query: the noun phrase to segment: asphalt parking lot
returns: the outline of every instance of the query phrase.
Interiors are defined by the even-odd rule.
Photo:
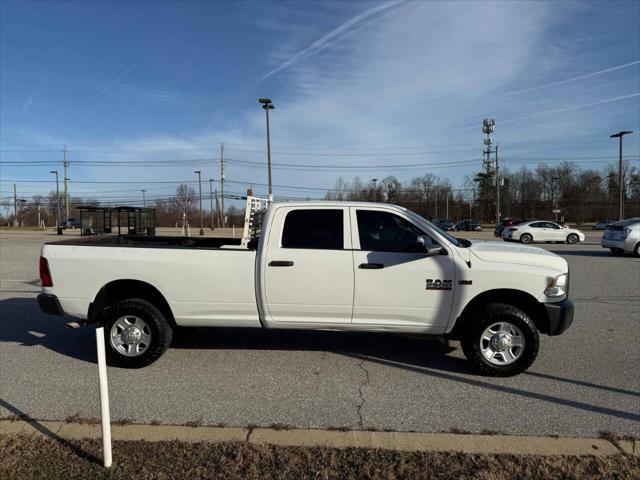
[[[171,350],[155,364],[142,370],[109,369],[112,418],[143,423],[154,422],[184,424],[190,422],[237,426],[282,424],[303,427],[350,428],[432,432],[458,430],[477,432],[486,431],[516,434],[598,435],[602,430],[640,436],[640,258],[614,257],[599,246],[599,234],[589,234],[586,243],[577,245],[540,244],[569,260],[571,272],[571,296],[576,306],[574,325],[561,337],[541,337],[540,356],[529,371],[514,378],[496,379],[479,376],[470,370],[456,342],[447,344],[420,338],[391,335],[216,329],[183,330],[177,334]],[[71,416],[98,417],[99,411],[94,328],[66,329],[63,319],[40,313],[35,298],[39,290],[37,260],[43,240],[56,238],[39,234],[0,234],[0,416],[26,414],[39,419],[61,420]]]

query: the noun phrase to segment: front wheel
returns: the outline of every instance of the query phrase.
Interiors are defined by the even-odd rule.
[[[151,303],[143,299],[134,298],[121,301],[106,311],[104,319],[104,329],[107,361],[111,365],[126,368],[140,368],[155,362],[168,348],[172,339],[172,329],[163,314]]]
[[[578,243],[579,239],[578,235],[574,233],[568,235],[566,240],[568,244],[574,244]]]
[[[487,305],[476,318],[470,320],[461,339],[462,348],[466,357],[482,373],[490,376],[507,377],[516,375],[524,371],[533,363],[537,356],[539,347],[539,336],[538,331],[532,319],[523,311],[510,305],[496,303]]]
[[[520,238],[521,242],[525,244],[528,244],[533,242],[533,236],[530,234],[528,233],[524,233]]]

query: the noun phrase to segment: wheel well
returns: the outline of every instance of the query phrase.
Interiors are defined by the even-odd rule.
[[[117,280],[107,284],[101,288],[93,302],[90,305],[88,315],[89,321],[100,321],[99,315],[108,307],[115,304],[120,301],[131,298],[140,298],[148,301],[161,311],[169,323],[174,327],[176,326],[175,320],[168,303],[162,294],[153,286],[148,283],[137,280]]]
[[[459,338],[467,323],[473,321],[483,308],[487,305],[493,303],[500,303],[510,305],[524,311],[533,321],[540,332],[545,333],[549,333],[549,321],[546,309],[543,304],[537,301],[534,297],[527,293],[519,290],[507,289],[488,290],[478,295],[469,302],[457,320],[454,329],[452,333],[452,337]]]

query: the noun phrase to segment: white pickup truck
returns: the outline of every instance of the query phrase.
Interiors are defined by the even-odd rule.
[[[243,327],[297,329],[320,329],[437,335],[460,340],[465,355],[484,375],[511,376],[527,369],[538,355],[539,334],[560,335],[573,323],[573,304],[568,300],[569,280],[568,264],[563,258],[540,248],[455,238],[408,209],[387,204],[346,202],[273,203],[265,212],[259,237],[242,246],[239,239],[200,237],[154,237],[118,236],[88,237],[44,244],[39,266],[43,289],[37,300],[43,312],[82,319],[81,323],[97,322],[104,325],[109,361],[116,366],[138,368],[156,361],[169,347],[175,327]]]

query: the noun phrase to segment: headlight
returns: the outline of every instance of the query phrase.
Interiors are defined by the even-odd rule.
[[[546,296],[551,297],[559,297],[565,295],[566,293],[568,281],[568,274],[564,274],[556,277],[550,282],[544,292]]]

